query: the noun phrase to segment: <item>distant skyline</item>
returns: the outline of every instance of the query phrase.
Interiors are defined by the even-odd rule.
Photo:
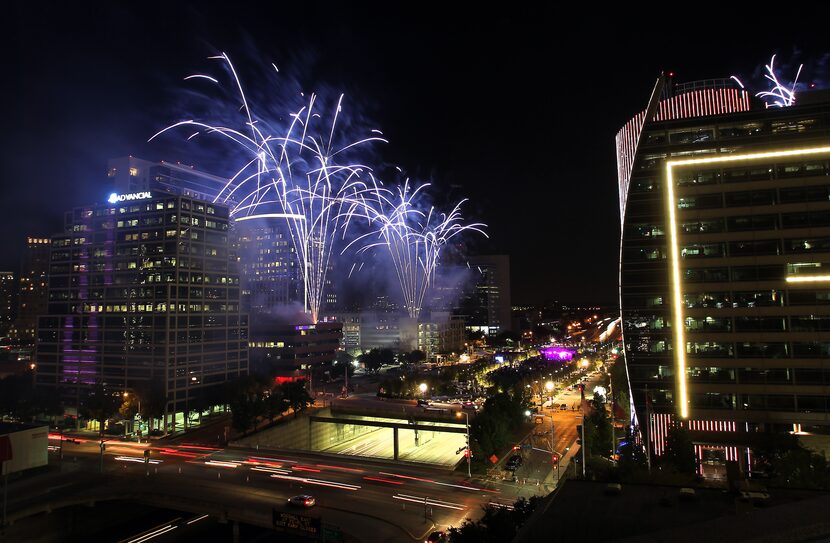
[[[632,116],[643,109],[660,70],[675,70],[677,82],[739,75],[745,84],[761,87],[763,64],[776,52],[785,77],[792,76],[799,61],[806,65],[800,81],[826,87],[828,50],[819,17],[799,12],[799,19],[815,21],[815,28],[792,24],[776,14],[775,31],[761,32],[738,19],[691,19],[637,27],[637,14],[600,23],[594,17],[565,15],[553,8],[505,7],[500,12],[429,10],[422,4],[367,7],[283,5],[246,10],[244,5],[146,4],[124,7],[108,4],[57,5],[47,9],[13,1],[9,11],[6,79],[2,92],[4,129],[0,174],[4,197],[0,202],[0,220],[5,250],[0,253],[0,269],[17,270],[26,235],[49,235],[60,230],[65,210],[106,199],[106,159],[126,155],[193,163],[219,175],[223,158],[192,155],[178,136],[147,144],[149,136],[183,115],[189,87],[181,78],[209,67],[205,57],[226,50],[250,72],[274,62],[305,91],[345,92],[345,107],[382,131],[391,142],[380,149],[379,163],[402,166],[414,179],[433,182],[437,193],[448,200],[470,197],[466,218],[487,223],[491,240],[472,242],[476,252],[510,255],[514,306],[554,299],[580,305],[617,304],[619,223],[614,134]]]

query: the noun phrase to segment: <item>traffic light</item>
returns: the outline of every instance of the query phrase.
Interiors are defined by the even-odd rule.
[[[556,465],[557,464],[559,460],[559,456],[557,454],[553,454],[552,457],[552,464]]]

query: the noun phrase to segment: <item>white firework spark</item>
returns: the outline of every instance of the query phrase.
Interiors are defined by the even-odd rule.
[[[369,191],[360,191],[357,198],[348,199],[347,217],[359,216],[366,219],[373,229],[350,242],[343,251],[354,245],[359,245],[358,254],[379,246],[386,247],[391,258],[399,281],[406,309],[410,317],[417,319],[420,314],[426,294],[434,282],[442,250],[452,238],[464,232],[477,232],[487,237],[484,223],[463,224],[460,210],[465,200],[458,202],[448,214],[439,213],[431,206],[427,212],[418,209],[414,203],[420,192],[430,185],[425,183],[412,190],[407,180],[395,193],[382,187],[376,182]]]
[[[215,134],[239,147],[247,156],[246,162],[230,178],[213,201],[230,205],[230,215],[238,221],[257,219],[272,219],[285,220],[289,228],[304,287],[305,306],[314,323],[318,320],[337,229],[349,222],[340,211],[343,201],[355,201],[368,188],[362,179],[372,170],[366,165],[348,162],[344,157],[362,145],[377,141],[385,142],[379,131],[373,129],[373,135],[342,145],[336,145],[338,118],[342,111],[343,95],[339,99],[330,124],[319,127],[323,118],[317,111],[317,96],[312,94],[304,107],[290,115],[291,122],[282,134],[272,134],[266,121],[257,117],[250,106],[239,77],[228,54],[208,58],[222,61],[231,72],[236,93],[241,101],[240,127],[216,125],[191,119],[178,122],[158,132],[150,140],[179,126],[199,129],[188,140],[201,133]],[[185,79],[205,79],[218,84],[212,76],[197,74]]]
[[[788,107],[793,105],[796,100],[796,96],[795,92],[799,76],[804,65],[800,64],[790,89],[780,82],[774,68],[775,56],[773,54],[769,64],[765,65],[767,72],[764,77],[774,85],[771,90],[757,93],[756,96],[765,99],[766,107]]]

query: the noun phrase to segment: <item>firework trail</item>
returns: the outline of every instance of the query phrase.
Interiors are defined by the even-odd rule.
[[[338,136],[338,119],[342,111],[343,95],[339,99],[329,124],[325,124],[317,104],[317,96],[312,94],[302,108],[289,115],[290,123],[280,132],[273,132],[266,119],[257,117],[246,96],[236,69],[226,53],[209,58],[223,63],[231,74],[236,98],[240,100],[238,126],[227,126],[189,119],[175,123],[158,132],[150,140],[171,130],[183,127],[188,128],[188,141],[202,134],[215,135],[241,149],[247,159],[215,197],[214,201],[229,205],[231,215],[237,222],[256,219],[286,220],[297,257],[304,288],[305,306],[314,323],[318,320],[337,230],[342,227],[344,237],[348,220],[340,211],[344,201],[359,201],[362,192],[369,190],[363,179],[372,170],[365,165],[351,162],[346,158],[368,143],[385,140],[377,130],[372,131],[374,135],[345,143]],[[218,85],[217,79],[207,75],[195,74],[184,79],[206,80]]]
[[[766,71],[764,76],[772,85],[771,90],[756,93],[756,97],[764,99],[766,107],[789,107],[795,104],[796,100],[796,90],[801,73],[804,65],[800,63],[795,77],[790,88],[779,81],[778,76],[775,71],[775,54],[773,54],[769,63],[764,66]],[[734,80],[742,89],[746,89],[743,83],[738,77],[734,76],[729,77]]]
[[[451,239],[460,234],[468,231],[477,232],[487,237],[484,223],[463,224],[460,210],[465,200],[458,202],[449,214],[439,213],[431,206],[428,211],[421,211],[415,204],[417,197],[430,184],[423,184],[412,190],[408,181],[394,192],[381,186],[376,182],[367,190],[359,192],[357,198],[347,199],[346,216],[350,218],[357,216],[367,220],[372,230],[352,240],[343,250],[357,244],[359,254],[379,246],[386,247],[393,262],[404,300],[405,308],[412,319],[418,319],[427,292],[434,283],[436,271],[439,264],[441,251]]]

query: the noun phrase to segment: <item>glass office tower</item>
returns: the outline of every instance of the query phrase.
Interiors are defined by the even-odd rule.
[[[733,460],[746,472],[752,469],[752,447],[761,432],[796,432],[829,433],[828,394],[830,390],[830,97],[820,92],[803,93],[791,108],[766,107],[730,80],[712,80],[677,86],[661,77],[645,110],[629,121],[616,136],[621,218],[620,290],[626,365],[630,381],[634,417],[654,454],[662,454],[668,429],[672,421],[683,421],[692,434],[701,471],[705,474]]]
[[[80,404],[87,391],[100,385],[110,394],[154,387],[165,398],[166,414],[187,411],[195,400],[211,389],[248,371],[248,317],[240,312],[240,292],[237,256],[229,242],[228,208],[177,194],[144,192],[111,195],[108,203],[78,208],[66,214],[64,233],[53,236],[50,262],[48,315],[39,317],[36,384],[56,388],[70,406],[74,397]]]

